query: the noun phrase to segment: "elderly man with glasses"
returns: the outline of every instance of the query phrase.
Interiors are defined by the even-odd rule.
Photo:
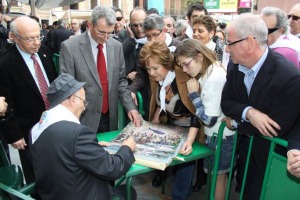
[[[42,114],[40,121],[32,128],[29,140],[34,171],[36,176],[36,190],[43,199],[70,199],[75,200],[90,199],[125,199],[126,189],[126,185],[113,189],[107,181],[119,178],[126,173],[135,160],[133,154],[136,144],[133,138],[129,138],[124,141],[119,151],[115,154],[110,154],[104,150],[101,144],[97,142],[95,132],[85,126],[80,124],[79,119],[81,115],[85,110],[87,104],[84,87],[85,82],[78,82],[69,74],[62,73],[50,86],[47,92],[47,96],[50,102],[50,108]],[[132,188],[132,192],[136,197],[136,191]]]
[[[299,127],[296,131],[294,127],[300,119],[300,109],[299,105],[300,97],[300,73],[291,62],[281,55],[268,48],[267,43],[268,28],[263,20],[258,16],[251,14],[242,14],[231,23],[227,31],[227,38],[228,44],[224,50],[230,54],[231,58],[227,68],[227,80],[223,90],[221,104],[222,110],[226,116],[233,118],[235,122],[234,125],[237,129],[239,135],[243,137],[239,143],[239,146],[249,139],[249,135],[262,135],[268,137],[279,137],[287,140],[291,135],[300,133]],[[269,152],[270,142],[260,137],[255,137],[252,148],[252,152],[250,160],[243,199],[259,199],[261,191],[268,156]],[[241,148],[245,150],[240,156],[244,156],[247,152],[247,145]],[[243,163],[246,161],[245,156],[239,163]],[[278,153],[287,154],[284,150]]]
[[[34,20],[26,16],[22,16],[15,19],[11,24],[12,35],[15,45],[8,49],[6,53],[0,57],[0,96],[4,96],[8,104],[8,109],[13,109],[13,117],[7,121],[3,128],[3,131],[8,141],[14,148],[18,149],[26,182],[29,183],[34,181],[34,177],[31,164],[28,158],[28,134],[33,125],[39,121],[39,118],[43,111],[49,107],[49,102],[46,96],[46,92],[51,82],[55,79],[57,75],[55,71],[51,53],[46,47],[40,45],[44,35],[41,35],[39,24]]]

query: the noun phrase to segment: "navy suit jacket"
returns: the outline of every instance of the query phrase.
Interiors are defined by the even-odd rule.
[[[287,139],[289,132],[294,126],[299,117],[300,111],[300,72],[294,67],[292,63],[279,54],[270,49],[266,59],[256,77],[251,88],[250,95],[248,96],[244,82],[244,74],[238,70],[238,64],[233,64],[230,60],[228,67],[227,81],[223,89],[221,105],[223,111],[226,116],[229,116],[236,120],[239,124],[238,129],[239,134],[247,135],[260,134],[258,130],[248,122],[242,120],[242,113],[247,106],[251,106],[266,114],[280,125],[279,136]]]
[[[118,39],[122,44],[125,59],[126,71],[126,75],[134,71],[137,71],[138,66],[139,62],[139,55],[140,50],[143,45],[138,49],[136,49],[136,44],[135,39],[131,38],[129,35],[127,30],[122,30],[120,31]]]
[[[300,150],[300,133],[299,135],[300,129],[300,120],[298,117],[298,120],[295,124],[295,125],[291,131],[290,132],[290,137],[288,139],[288,150],[295,149]]]
[[[300,108],[299,104],[300,100],[300,72],[295,68],[293,64],[281,55],[269,49],[268,54],[257,75],[255,78],[248,97],[244,81],[244,74],[238,70],[238,65],[234,65],[230,60],[228,68],[227,80],[223,90],[221,104],[222,109],[225,115],[233,118],[239,123],[238,128],[238,133],[244,135],[261,135],[259,131],[248,122],[242,120],[242,113],[247,106],[251,106],[267,115],[276,122],[278,123],[281,128],[278,132],[280,138],[287,139],[300,134],[299,127],[296,126],[299,121]],[[255,137],[253,143],[244,197],[246,199],[258,199],[260,194],[268,156],[269,152],[270,142],[259,137]],[[283,148],[276,148],[276,152],[285,155],[287,150]]]
[[[47,44],[49,48],[52,52],[53,53],[59,54],[61,49],[61,43],[66,40],[70,38],[70,36],[74,35],[74,33],[72,31],[68,30],[62,26],[59,26],[59,27],[48,32],[47,37]]]
[[[29,142],[34,171],[36,179],[36,187],[37,191],[43,200],[94,200],[108,200],[112,199],[112,188],[108,181],[118,179],[127,172],[135,160],[132,150],[126,145],[121,147],[116,154],[110,154],[106,151],[97,142],[95,133],[87,127],[73,122],[65,121],[61,121],[51,125],[44,130],[33,145],[31,141]]]
[[[13,143],[24,137],[27,143],[30,128],[39,121],[40,116],[45,109],[45,105],[39,90],[25,62],[15,45],[10,48],[0,58],[0,96],[6,97],[6,101],[8,104],[8,109],[13,109],[14,117],[5,124],[3,128],[4,129],[4,133],[9,143]],[[57,77],[52,59],[52,55],[47,47],[41,46],[38,53],[50,83]]]

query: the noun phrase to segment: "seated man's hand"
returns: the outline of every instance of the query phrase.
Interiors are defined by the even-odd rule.
[[[246,116],[246,117],[254,127],[256,127],[262,135],[266,136],[271,138],[278,135],[277,130],[280,130],[281,128],[278,124],[267,115],[254,108],[251,108],[247,111]]]
[[[105,141],[99,141],[98,144],[102,146],[106,146],[104,147],[110,146],[110,143]]]
[[[290,150],[289,152],[288,150],[287,159],[287,169],[290,173],[298,178],[300,178],[300,150]]]
[[[132,138],[134,137],[130,137],[122,143],[122,145],[126,145],[130,147],[133,152],[136,148],[136,143],[134,139]]]

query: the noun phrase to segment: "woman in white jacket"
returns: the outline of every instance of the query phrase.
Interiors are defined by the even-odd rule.
[[[196,109],[196,116],[201,120],[204,125],[204,132],[206,136],[206,145],[213,150],[216,148],[218,129],[222,121],[225,117],[220,106],[223,87],[226,81],[226,71],[217,60],[216,55],[205,46],[205,45],[194,39],[187,39],[177,46],[175,53],[175,58],[178,65],[182,67],[183,71],[188,74],[190,78],[187,83],[187,86],[189,97],[192,101]],[[227,177],[226,173],[230,170],[230,162],[233,146],[233,137],[234,131],[225,128],[223,137],[222,148],[218,173],[217,184],[216,188],[215,199],[224,199],[227,185]],[[212,156],[211,161],[212,167],[214,158]],[[204,165],[204,171],[208,167]]]

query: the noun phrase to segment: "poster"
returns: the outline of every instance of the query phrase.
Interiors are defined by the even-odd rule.
[[[116,138],[111,141],[109,146],[104,148],[111,153],[116,153],[120,147],[123,141],[132,136],[136,142],[137,146],[134,154],[136,161],[135,163],[157,169],[164,170],[171,163],[173,158],[177,155],[185,140],[188,133],[188,128],[186,128],[175,126],[169,126],[143,121],[142,126],[136,128],[132,122],[127,125],[120,133]]]

